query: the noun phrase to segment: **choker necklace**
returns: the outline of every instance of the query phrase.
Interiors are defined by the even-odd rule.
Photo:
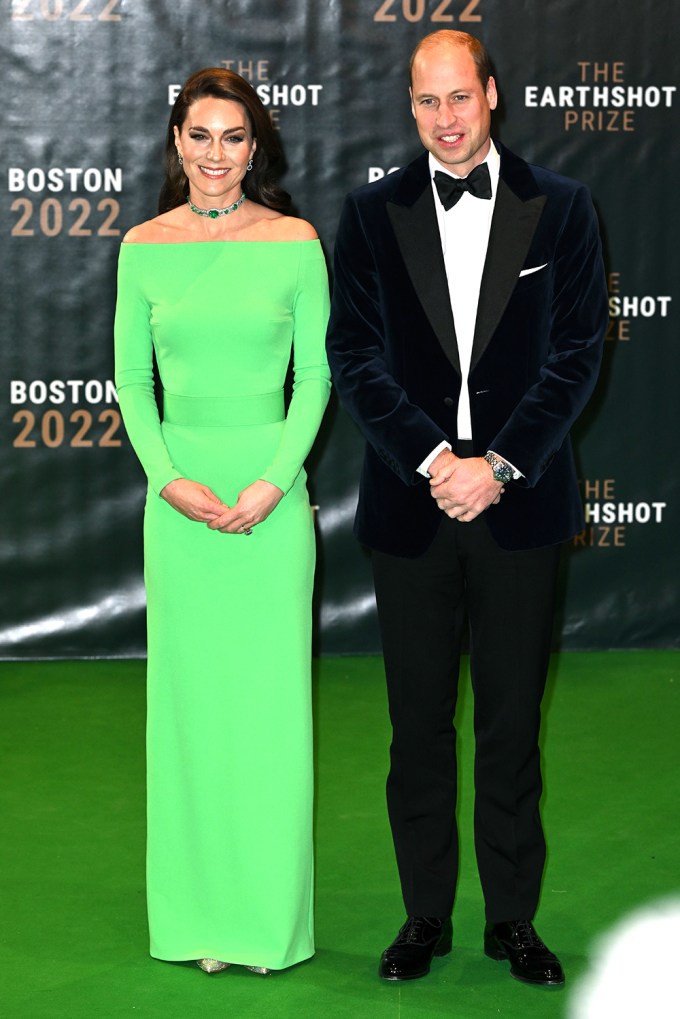
[[[187,196],[187,202],[192,212],[200,216],[215,219],[229,214],[237,210],[243,203],[246,197],[245,193],[242,193],[239,199],[232,204],[224,208],[217,209],[215,208],[206,210],[200,208],[193,204],[189,196]]]

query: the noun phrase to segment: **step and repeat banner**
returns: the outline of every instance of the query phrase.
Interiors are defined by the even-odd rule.
[[[423,34],[450,27],[479,35],[491,52],[501,96],[494,136],[525,158],[586,182],[600,215],[610,294],[610,319],[603,370],[595,397],[574,434],[587,526],[565,556],[558,644],[567,649],[676,647],[680,616],[677,548],[680,462],[678,326],[680,263],[676,238],[680,212],[675,174],[679,165],[677,50],[680,6],[657,0],[308,0],[13,0],[0,13],[2,303],[0,309],[0,567],[1,573],[0,658],[139,656],[146,651],[141,535],[145,481],[122,426],[113,380],[112,335],[117,254],[125,230],[155,214],[167,118],[179,86],[191,72],[206,66],[230,67],[250,79],[280,132],[288,166],[284,181],[299,214],[314,222],[329,258],[344,193],[411,160],[420,150],[409,106],[407,68],[411,50]],[[333,400],[308,467],[320,550],[315,603],[317,653],[375,653],[379,645],[368,559],[351,534],[362,448],[358,432]]]

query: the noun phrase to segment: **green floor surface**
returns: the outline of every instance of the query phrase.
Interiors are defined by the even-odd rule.
[[[486,959],[481,951],[483,908],[471,843],[471,696],[464,682],[458,716],[461,771],[462,866],[454,919],[454,952],[434,964],[429,978],[404,984],[381,984],[376,975],[377,959],[404,919],[384,806],[384,777],[389,739],[381,661],[375,658],[322,659],[315,662],[317,778],[317,955],[313,961],[265,979],[238,968],[208,977],[191,964],[165,964],[148,958],[144,894],[144,662],[0,663],[0,826],[0,1014],[6,1019],[210,1019],[214,1017],[284,1019],[477,1019],[498,1016],[526,1019],[565,1016],[570,990],[586,970],[595,938],[636,907],[680,892],[680,816],[677,792],[680,757],[680,655],[676,652],[565,653],[554,660],[546,702],[544,730],[544,817],[550,850],[537,926],[542,936],[560,955],[567,971],[567,989],[547,992],[511,980],[506,965]],[[253,796],[268,797],[268,789],[253,789]]]

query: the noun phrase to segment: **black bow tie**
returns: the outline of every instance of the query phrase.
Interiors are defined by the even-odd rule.
[[[465,191],[469,192],[475,197],[489,200],[492,195],[489,171],[486,163],[482,163],[474,168],[466,178],[462,179],[455,178],[440,171],[434,172],[434,180],[441,203],[447,211],[457,203]]]

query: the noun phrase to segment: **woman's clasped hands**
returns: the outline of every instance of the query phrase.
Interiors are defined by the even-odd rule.
[[[171,506],[190,520],[206,524],[210,529],[231,534],[250,534],[255,526],[265,520],[278,504],[284,493],[272,483],[259,479],[252,483],[239,493],[236,503],[233,507],[229,507],[207,486],[181,477],[171,482],[162,489],[161,496]]]

